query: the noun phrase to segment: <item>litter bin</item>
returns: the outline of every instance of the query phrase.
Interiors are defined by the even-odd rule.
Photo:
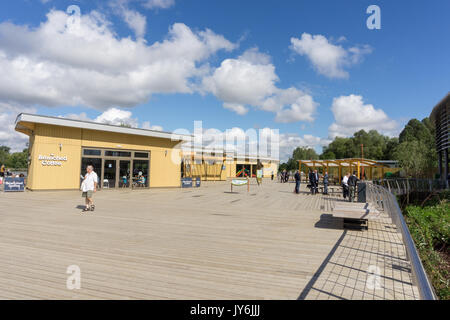
[[[357,199],[358,199],[357,201],[362,203],[366,203],[366,182],[358,182],[357,185],[357,191],[358,195]]]

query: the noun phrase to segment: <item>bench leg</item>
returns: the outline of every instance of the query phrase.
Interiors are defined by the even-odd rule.
[[[366,219],[356,219],[344,218],[344,219],[343,223],[344,229],[359,230],[368,230],[368,220]]]

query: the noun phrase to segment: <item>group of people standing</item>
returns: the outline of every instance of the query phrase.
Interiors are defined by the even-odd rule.
[[[343,190],[343,198],[347,200],[347,197],[350,202],[354,202],[356,197],[356,191],[357,183],[359,180],[354,171],[353,174],[347,173],[343,178],[341,183]],[[308,176],[309,183],[308,187],[310,188],[312,194],[314,195],[319,193],[318,187],[320,179],[321,178],[317,170],[310,170]],[[323,194],[328,195],[329,177],[328,173],[326,170],[322,176],[323,188]],[[301,175],[299,171],[297,170],[294,176],[295,182],[296,184],[294,192],[298,194],[300,193]],[[282,174],[282,182],[288,182],[283,180],[283,172]]]
[[[353,172],[353,174],[348,173],[343,177],[342,182],[343,193],[343,197],[345,200],[348,196],[350,202],[354,202],[355,201],[356,193],[356,189],[357,183],[359,180],[356,175],[356,172]]]
[[[289,181],[290,173],[287,171],[285,170],[281,172],[280,177],[280,182],[283,183],[287,183]]]
[[[311,169],[308,176],[310,189],[312,194],[314,195],[318,193],[318,186],[320,178],[320,177],[317,170],[312,171]],[[327,172],[326,170],[322,177],[323,181],[323,186],[324,186],[323,190],[323,194],[326,195],[328,194],[329,177]]]

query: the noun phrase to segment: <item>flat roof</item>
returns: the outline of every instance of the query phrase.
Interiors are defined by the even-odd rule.
[[[15,123],[16,130],[21,127],[20,122],[26,122],[44,124],[66,127],[78,128],[85,129],[118,133],[167,139],[174,141],[189,141],[192,139],[192,135],[175,134],[175,133],[138,128],[134,128],[89,121],[77,120],[60,117],[38,115],[25,113],[20,113],[17,117]]]

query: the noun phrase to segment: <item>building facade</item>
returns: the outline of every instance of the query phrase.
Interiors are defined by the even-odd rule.
[[[156,131],[61,118],[28,114],[19,114],[16,120],[15,130],[29,136],[29,160],[27,180],[27,188],[31,190],[78,190],[87,165],[93,165],[99,179],[99,188],[129,188],[133,186],[146,188],[163,187],[180,187],[182,177],[199,177],[203,180],[221,181],[238,176],[247,169],[251,176],[255,176],[257,166],[263,168],[264,176],[269,177],[272,171],[276,176],[278,168],[278,160],[249,157],[239,159],[233,155],[227,155],[228,160],[224,161],[224,153],[218,154],[204,150],[188,152],[182,149],[182,145],[192,140],[192,136]]]
[[[449,159],[450,137],[450,91],[446,97],[439,102],[433,109],[430,118],[435,127],[435,131],[436,149],[438,154],[438,158],[439,174],[441,179],[446,181],[447,188],[449,188]]]
[[[16,120],[16,130],[29,136],[29,162],[27,182],[27,188],[31,190],[59,190],[76,189],[80,187],[81,176],[85,171],[87,165],[92,164],[99,177],[99,186],[104,188],[125,187],[130,187],[136,177],[140,177],[139,183],[144,187],[180,187],[180,164],[172,161],[172,157],[176,158],[180,151],[179,147],[182,142],[189,140],[190,136],[175,135],[170,133],[117,126],[52,117],[24,114],[20,114]]]

